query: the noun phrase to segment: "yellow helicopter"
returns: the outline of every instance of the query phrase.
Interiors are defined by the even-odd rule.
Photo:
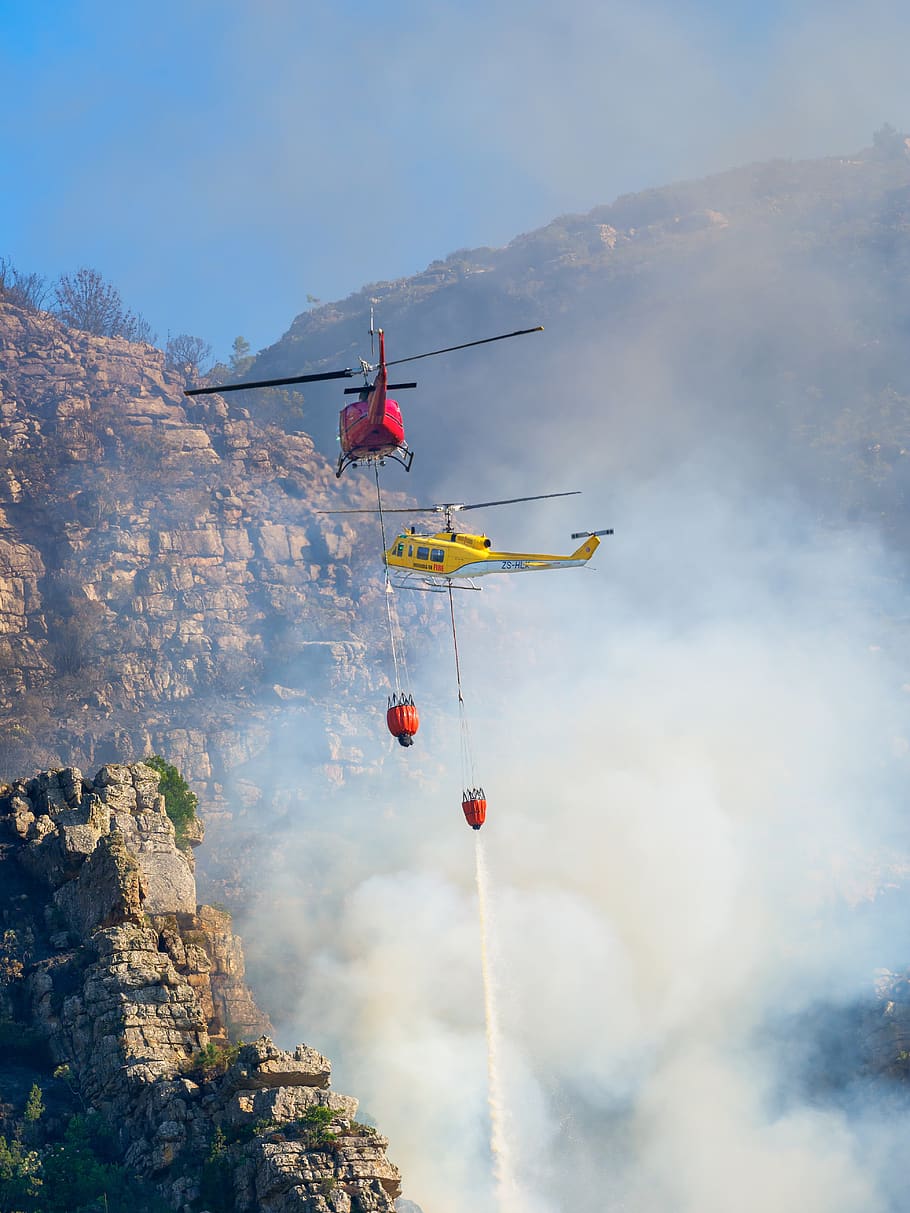
[[[448,503],[384,510],[382,514],[439,512],[445,516],[443,529],[429,535],[412,527],[398,535],[384,554],[386,566],[399,572],[393,584],[398,588],[419,589],[440,592],[450,587],[479,590],[473,583],[475,578],[496,573],[515,573],[585,566],[599,546],[600,536],[614,534],[612,529],[572,533],[572,538],[584,540],[575,551],[565,556],[532,552],[506,552],[493,550],[491,540],[484,534],[477,534],[456,530],[454,518],[456,512],[578,494],[574,491],[468,504]],[[378,511],[344,510],[325,513],[370,513]]]

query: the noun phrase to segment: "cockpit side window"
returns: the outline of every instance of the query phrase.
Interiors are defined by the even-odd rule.
[[[404,550],[404,543],[399,542],[397,546],[396,553],[399,557],[403,556]]]

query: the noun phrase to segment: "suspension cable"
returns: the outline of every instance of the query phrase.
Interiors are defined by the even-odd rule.
[[[447,587],[449,600],[457,683],[460,725],[461,759],[464,796],[473,795],[477,782],[474,771],[473,751],[471,743],[470,733],[463,695],[460,664],[452,587],[450,582]]]
[[[404,643],[387,561],[387,545],[378,466],[374,461],[374,469],[380,525],[385,583],[384,590],[389,636],[395,674],[395,692],[401,695],[402,689],[401,669],[404,670],[405,691],[410,695],[410,685],[404,651]]]
[[[387,550],[387,546],[384,521],[384,515],[381,496],[381,491],[378,467],[378,463],[374,461],[373,466],[376,485],[378,509],[380,524],[384,569],[388,580],[388,567],[385,554]]]
[[[457,639],[457,633],[454,613],[453,594],[451,581],[447,586],[450,610],[455,660],[458,695],[459,704],[463,706],[464,702],[463,698],[461,680],[460,664]]]

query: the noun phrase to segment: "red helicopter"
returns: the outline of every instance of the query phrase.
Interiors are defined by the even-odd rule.
[[[339,437],[341,448],[335,477],[340,477],[347,467],[355,467],[361,463],[383,463],[388,457],[399,462],[409,471],[414,454],[405,441],[403,418],[399,404],[387,395],[388,390],[416,389],[416,382],[388,383],[387,367],[544,330],[542,325],[387,362],[385,357],[384,332],[379,328],[379,364],[375,366],[360,358],[360,369],[348,368],[335,371],[256,381],[250,381],[190,389],[184,392],[188,396],[309,383],[353,377],[361,373],[365,379],[363,387],[344,388],[344,395],[356,395],[358,399],[342,408],[339,417]],[[368,378],[375,370],[376,374],[371,384]],[[371,338],[374,332],[371,319]]]

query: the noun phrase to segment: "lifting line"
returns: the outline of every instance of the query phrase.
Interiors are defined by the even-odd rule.
[[[462,775],[464,794],[467,798],[469,791],[477,790],[470,734],[463,695],[454,607],[452,586],[450,581],[447,587],[448,592],[455,661],[459,708]]]
[[[390,577],[386,555],[387,547],[378,465],[374,462],[379,517],[381,534],[383,563],[385,578],[385,597],[390,643],[395,674],[395,690],[397,695],[403,699],[405,693],[410,697],[410,683],[405,656],[404,641],[396,606],[394,590]],[[402,685],[402,670],[404,674],[404,692]]]

